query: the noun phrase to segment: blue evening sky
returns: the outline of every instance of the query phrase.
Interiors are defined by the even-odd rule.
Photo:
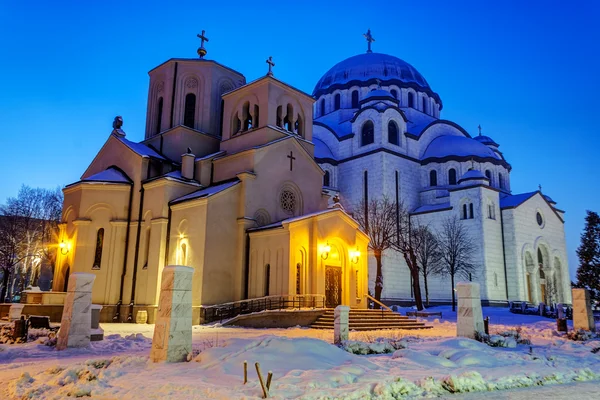
[[[416,67],[443,100],[442,117],[457,122],[473,135],[481,123],[484,133],[496,140],[513,168],[511,179],[513,193],[537,190],[538,183],[566,212],[566,230],[572,276],[577,266],[575,253],[586,209],[600,210],[600,191],[598,183],[600,139],[596,110],[600,84],[599,31],[600,3],[595,1],[383,1],[243,1],[99,1],[0,1],[0,74],[1,168],[0,202],[16,194],[21,184],[43,187],[63,186],[77,180],[108,137],[114,115],[122,115],[128,139],[143,140],[149,69],[172,57],[195,57],[199,41],[195,35],[205,28],[208,38],[208,57],[239,71],[250,81],[266,73],[265,58],[273,55],[275,76],[310,94],[316,82],[334,63],[367,50],[362,34],[370,27],[375,38],[374,51],[395,55]]]

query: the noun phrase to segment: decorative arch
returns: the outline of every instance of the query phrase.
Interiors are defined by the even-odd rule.
[[[257,210],[254,214],[253,218],[258,227],[264,226],[270,224],[271,222],[271,217],[267,210],[263,208]]]
[[[91,206],[83,213],[83,218],[93,219],[91,216],[99,211],[105,210],[108,211],[109,216],[108,219],[111,220],[117,219],[117,215],[115,211],[111,205],[107,203],[96,203]]]

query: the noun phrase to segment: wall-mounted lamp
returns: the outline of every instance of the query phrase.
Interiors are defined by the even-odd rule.
[[[328,242],[322,248],[321,257],[324,261],[325,260],[329,257],[330,250],[331,252],[331,247]]]
[[[352,264],[357,264],[359,260],[360,256],[360,252],[357,246],[356,250],[352,251],[350,251],[350,260]]]
[[[59,245],[60,250],[62,255],[67,255],[69,251],[69,247],[67,243],[66,244],[64,240],[62,240]]]

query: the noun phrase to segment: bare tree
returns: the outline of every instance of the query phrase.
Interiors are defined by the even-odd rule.
[[[49,245],[57,240],[58,221],[60,221],[62,204],[62,194],[60,189],[50,190],[23,186],[20,190],[17,197],[9,198],[6,203],[0,207],[0,270],[2,274],[2,288],[0,292],[0,300],[11,301],[15,289],[14,285],[18,280],[21,290],[26,283],[27,276],[35,280],[39,273],[39,268],[43,263],[52,262],[56,248]]]
[[[398,204],[395,204],[396,230],[395,240],[392,244],[393,249],[401,253],[409,269],[411,276],[413,293],[415,300],[415,304],[418,310],[424,310],[421,292],[419,266],[417,255],[419,251],[419,241],[416,234],[421,227],[417,224],[413,224],[409,212],[402,203]]]
[[[431,275],[439,273],[441,266],[441,259],[442,257],[439,243],[434,233],[426,226],[419,226],[415,232],[414,239],[416,250],[416,257],[419,270],[423,279],[426,301],[426,305],[429,306],[428,277]]]
[[[396,233],[396,208],[395,204],[385,197],[380,199],[373,199],[367,203],[363,200],[355,211],[354,216],[363,231],[366,233],[370,240],[369,247],[373,252],[376,260],[376,276],[374,297],[377,301],[381,301],[381,295],[383,287],[382,254],[391,247]],[[375,308],[380,308],[376,302]]]
[[[437,238],[439,243],[441,256],[440,274],[450,276],[452,292],[452,310],[455,311],[456,303],[456,297],[454,289],[456,277],[464,277],[465,279],[475,272],[475,266],[472,261],[476,249],[465,225],[455,217],[446,219],[443,223],[442,228],[437,234]]]

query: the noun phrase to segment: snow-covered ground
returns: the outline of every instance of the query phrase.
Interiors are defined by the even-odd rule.
[[[271,397],[277,399],[386,399],[431,397],[456,398],[452,392],[467,393],[466,398],[521,399],[540,396],[555,398],[594,398],[600,395],[600,353],[591,352],[600,346],[600,340],[573,342],[554,332],[555,321],[541,317],[510,314],[506,309],[484,308],[484,316],[491,317],[491,333],[500,333],[521,327],[521,335],[533,344],[507,348],[490,347],[472,340],[455,337],[456,314],[447,307],[437,307],[443,314],[443,320],[430,320],[433,329],[414,331],[395,330],[351,333],[350,340],[371,342],[387,337],[402,348],[390,354],[354,355],[332,345],[333,331],[302,328],[278,329],[255,329],[215,326],[193,327],[194,358],[191,362],[175,364],[154,364],[148,361],[154,325],[104,324],[105,341],[93,343],[89,349],[69,349],[60,352],[42,344],[0,345],[0,398],[63,398],[67,396],[87,396],[105,399],[145,398],[208,399],[260,399],[262,393],[253,363],[259,362],[264,376],[272,370]],[[243,361],[249,361],[249,383],[243,384]]]

